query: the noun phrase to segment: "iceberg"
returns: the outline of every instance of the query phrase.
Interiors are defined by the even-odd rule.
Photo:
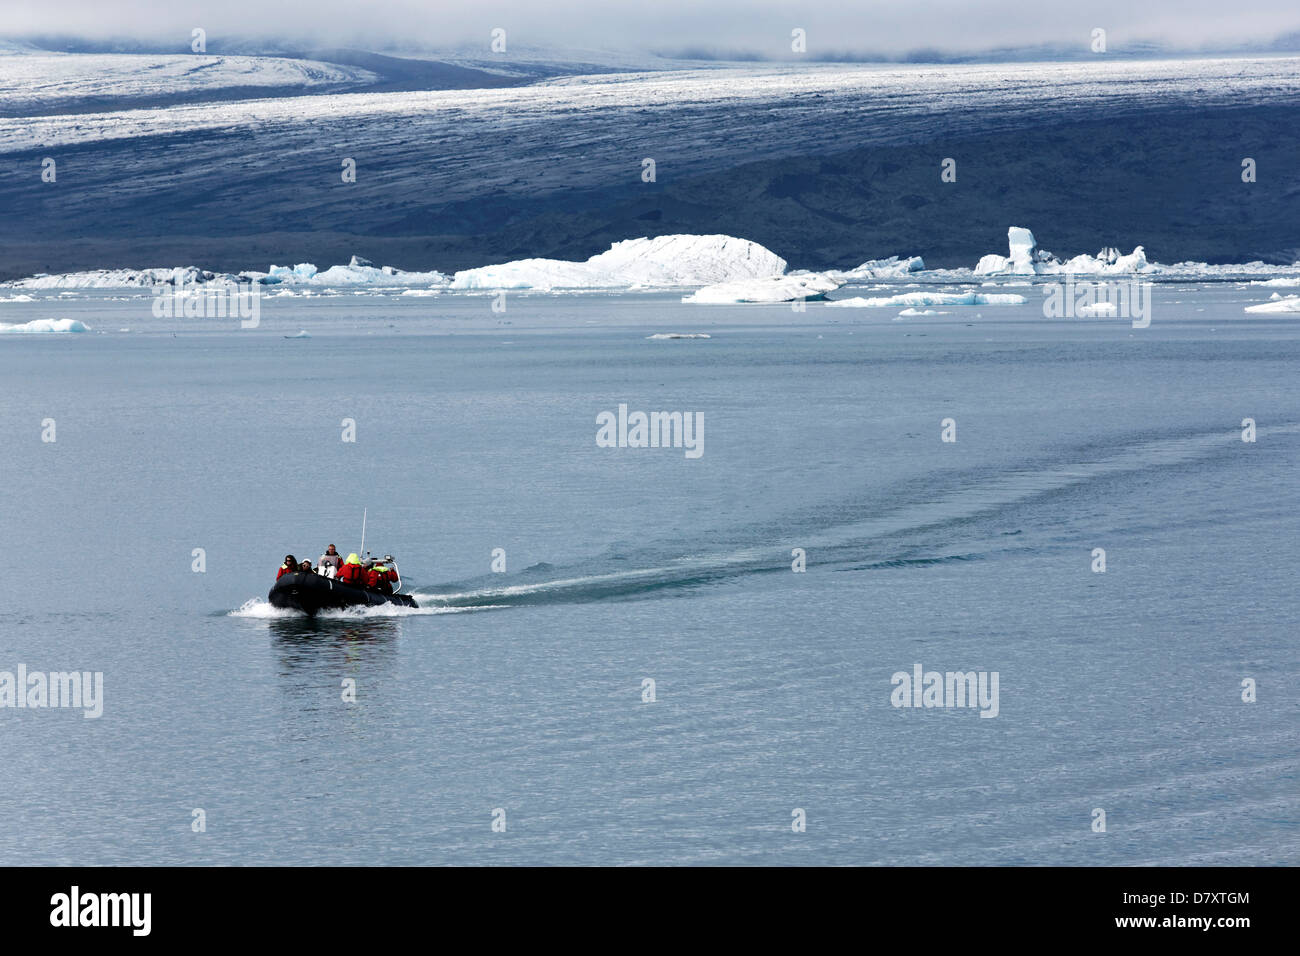
[[[450,277],[438,272],[405,272],[390,266],[376,267],[365,265],[335,265],[320,272],[313,263],[300,263],[291,267],[271,265],[268,272],[218,273],[192,266],[168,268],[110,269],[55,275],[44,274],[8,282],[4,286],[27,289],[84,289],[151,288],[159,286],[188,287],[216,284],[257,283],[263,285],[328,287],[370,285],[401,286],[448,286]]]
[[[1245,307],[1244,311],[1248,313],[1300,313],[1300,295],[1281,297],[1275,292],[1270,301]]]
[[[692,339],[710,339],[711,335],[704,333],[656,333],[646,337],[647,340],[669,340]]]
[[[192,266],[185,267],[134,269],[105,269],[55,275],[43,274],[6,283],[9,287],[38,289],[150,288],[163,285],[184,286],[214,282],[228,282],[248,281],[246,277],[215,273]]]
[[[923,259],[919,256],[913,256],[903,259],[898,256],[893,256],[887,259],[869,260],[850,270],[839,271],[834,269],[825,273],[843,283],[850,283],[871,280],[903,278],[914,272],[924,271],[925,267]]]
[[[1151,271],[1155,268],[1147,261],[1143,246],[1137,246],[1132,253],[1122,255],[1112,247],[1103,248],[1096,256],[1081,254],[1064,262],[1044,250],[1038,249],[1032,232],[1028,228],[1013,226],[1008,229],[1009,256],[992,254],[983,256],[974,268],[975,275],[1046,275],[1069,274],[1122,274]]]
[[[706,286],[681,299],[683,303],[712,304],[745,303],[775,303],[799,300],[820,300],[825,298],[825,294],[838,288],[843,283],[825,273],[794,273],[787,275],[779,275],[733,281]]]
[[[309,263],[297,264],[291,268],[278,266],[272,264],[269,268],[267,276],[278,281],[283,281],[287,279],[309,279],[314,278],[318,270],[314,264]]]
[[[319,271],[313,263],[300,263],[291,268],[272,265],[262,281],[267,284],[322,287],[361,286],[447,286],[451,280],[444,274],[436,271],[422,272],[408,272],[389,266],[374,267],[366,260],[354,255],[348,265],[335,265]]]
[[[904,306],[911,307],[973,305],[1016,305],[1025,303],[1026,298],[1020,294],[1002,293],[981,293],[973,292],[959,293],[913,292],[881,297],[857,297],[827,302],[826,306],[847,307],[893,307]]]
[[[783,275],[787,262],[758,243],[724,235],[668,235],[659,237],[631,239],[614,243],[611,248],[582,262],[533,258],[456,272],[450,287],[457,290],[480,290],[527,289],[545,291],[556,289],[629,289],[637,287],[671,288],[714,285],[726,282]]]
[[[70,319],[39,319],[19,324],[10,324],[0,323],[0,333],[28,334],[43,333],[78,333],[91,331],[88,327],[78,320]]]

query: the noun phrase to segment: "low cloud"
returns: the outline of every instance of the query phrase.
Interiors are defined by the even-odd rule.
[[[1300,34],[1300,11],[1293,0],[1256,0],[1245,17],[1239,7],[1216,0],[1155,0],[1138,6],[1127,0],[1097,0],[1085,6],[1061,1],[1033,4],[1009,0],[927,0],[867,4],[845,0],[795,4],[773,0],[657,0],[638,4],[605,0],[556,0],[543,4],[518,0],[484,0],[471,5],[443,0],[220,0],[121,0],[111,5],[99,0],[8,0],[1,30],[8,37],[55,36],[100,42],[122,41],[164,49],[188,49],[191,29],[203,27],[211,49],[220,49],[222,39],[254,40],[286,49],[339,46],[412,51],[467,47],[487,49],[491,30],[502,26],[514,48],[637,50],[774,58],[790,57],[790,33],[795,27],[805,30],[810,58],[867,55],[901,57],[921,52],[967,55],[996,50],[1036,48],[1086,52],[1093,28],[1105,28],[1112,52],[1123,52],[1124,44],[1151,43],[1173,50],[1206,51],[1268,46],[1281,37]]]

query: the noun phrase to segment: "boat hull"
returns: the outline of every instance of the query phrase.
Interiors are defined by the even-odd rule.
[[[268,594],[268,600],[274,607],[297,610],[312,617],[322,610],[384,605],[388,604],[416,608],[418,603],[408,594],[385,594],[365,588],[352,586],[322,575],[304,572],[295,572],[280,576]]]

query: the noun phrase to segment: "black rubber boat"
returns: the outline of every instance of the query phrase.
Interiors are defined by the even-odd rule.
[[[408,594],[387,594],[365,588],[349,585],[319,574],[304,572],[295,572],[280,576],[268,594],[268,600],[274,607],[298,610],[311,616],[324,609],[338,609],[389,604],[416,608],[418,603]]]

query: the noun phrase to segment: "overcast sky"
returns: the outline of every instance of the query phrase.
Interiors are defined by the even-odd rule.
[[[287,46],[319,44],[377,48],[394,45],[429,49],[487,42],[492,27],[505,27],[510,44],[558,48],[746,51],[773,57],[790,56],[790,29],[806,29],[809,54],[868,52],[901,55],[922,49],[966,53],[1003,48],[1078,45],[1086,50],[1093,27],[1106,28],[1109,47],[1118,52],[1127,41],[1156,41],[1181,50],[1228,49],[1245,44],[1267,44],[1279,36],[1300,31],[1300,2],[1293,0],[1087,0],[892,0],[811,0],[805,3],[763,0],[339,0],[0,0],[0,33],[9,36],[40,34],[167,43],[187,48],[192,27],[204,27],[211,43],[225,35],[280,40]]]

